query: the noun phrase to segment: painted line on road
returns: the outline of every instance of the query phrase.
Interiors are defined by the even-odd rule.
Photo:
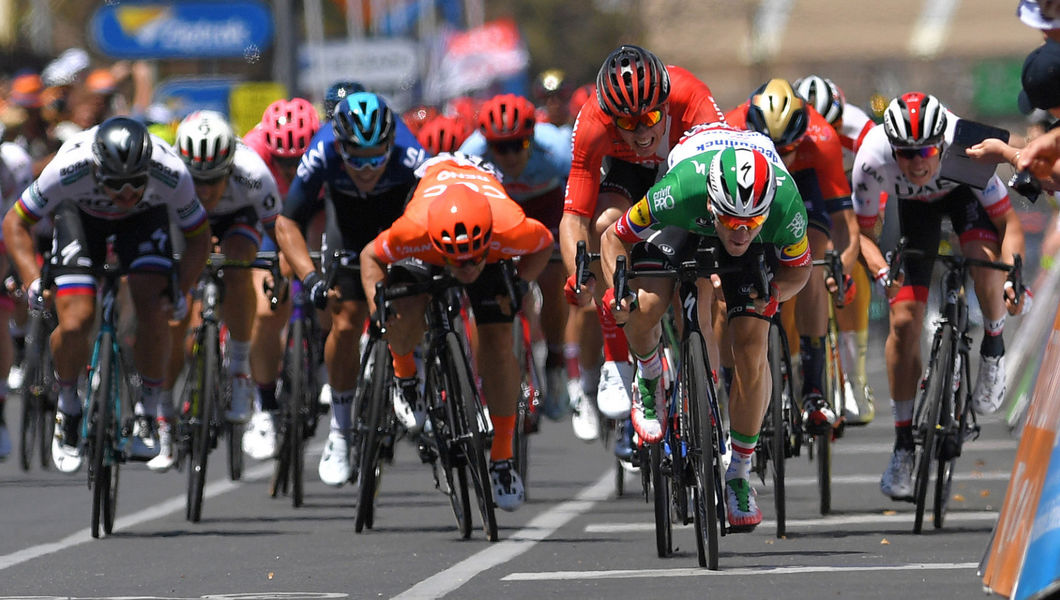
[[[501,578],[501,581],[581,580],[620,579],[674,577],[704,577],[794,574],[879,571],[969,570],[978,568],[978,563],[912,563],[903,565],[827,566],[742,568],[714,571],[698,568],[656,569],[592,571],[565,571],[526,573],[512,573]]]
[[[1008,481],[1011,477],[1011,471],[993,471],[989,472],[974,471],[964,474],[960,473],[954,474],[954,482],[999,481]],[[855,484],[878,484],[880,480],[880,475],[862,474],[860,475],[832,475],[831,480],[832,484],[850,485]],[[818,486],[818,480],[816,476],[807,476],[803,477],[785,477],[785,487],[791,487]]]
[[[589,511],[596,503],[609,498],[614,488],[614,470],[612,469],[591,486],[583,489],[574,499],[563,503],[531,519],[526,526],[507,539],[490,545],[485,549],[418,583],[404,592],[393,597],[394,600],[431,600],[440,598],[454,591],[482,572],[509,561],[526,552],[575,518]]]
[[[809,519],[786,519],[786,528],[811,527],[819,527],[872,524],[904,524],[913,520],[914,514],[905,512],[894,514],[868,514],[838,515]],[[587,525],[584,530],[587,533],[613,533],[655,531],[655,523],[641,522],[643,523],[599,523]],[[946,522],[965,522],[996,521],[1000,513],[993,511],[975,511],[973,512],[946,512]],[[776,524],[775,520],[763,520],[760,527],[775,528]],[[693,525],[681,525],[674,524],[673,528],[691,528]]]
[[[0,557],[0,571],[34,559],[64,550],[77,545],[93,541],[90,528],[85,528],[55,542],[41,544],[29,547]],[[132,528],[142,523],[157,519],[185,509],[186,503],[186,494],[182,494],[130,515],[116,517],[113,532]],[[204,493],[204,499],[212,498],[234,490],[246,483],[254,482],[271,476],[274,466],[272,460],[244,471],[242,480],[234,482],[227,479],[207,483]]]
[[[834,443],[833,448],[833,456],[838,459],[845,455],[866,454],[878,454],[882,456],[889,456],[894,446],[893,440],[888,442],[848,444],[841,440]],[[1015,451],[1018,445],[1018,440],[975,440],[967,442],[962,446],[962,452],[966,454],[976,452],[1008,450]]]

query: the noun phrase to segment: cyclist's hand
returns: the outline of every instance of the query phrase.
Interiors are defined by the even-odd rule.
[[[587,284],[579,286],[575,280],[575,275],[573,274],[568,277],[564,287],[564,294],[567,301],[570,305],[577,306],[587,306],[593,298],[595,287],[595,276],[590,273]]]
[[[171,320],[179,322],[183,321],[187,316],[189,309],[185,293],[178,293],[172,308]]]
[[[609,288],[604,293],[602,300],[603,304],[606,308],[605,313],[610,315],[614,319],[615,323],[621,326],[628,322],[630,316],[630,312],[636,307],[636,298],[633,294],[621,299],[616,299],[614,295],[614,288]]]
[[[44,306],[44,299],[41,290],[41,282],[40,278],[35,278],[30,284],[27,289],[27,300],[31,309],[38,310],[43,310]]]
[[[322,310],[326,308],[328,303],[328,293],[327,284],[318,272],[312,271],[303,279],[302,286],[306,289],[309,299],[316,308]]]
[[[759,298],[757,290],[756,291],[753,285],[749,295],[753,300],[756,313],[766,317],[772,317],[777,311],[779,307],[779,291],[775,283],[770,280],[770,291],[768,298]]]
[[[897,294],[904,283],[905,276],[904,272],[899,272],[897,276],[893,279],[890,286],[887,285],[890,272],[888,268],[885,267],[880,269],[874,277],[876,283],[881,294],[888,299],[893,299]]]
[[[1006,308],[1010,315],[1025,315],[1029,312],[1033,304],[1033,294],[1029,287],[1024,287],[1024,294],[1019,298],[1016,297],[1016,292],[1015,287],[1012,281],[1006,281],[1004,285],[1004,297]]]
[[[849,305],[854,301],[856,294],[856,289],[855,282],[852,276],[848,274],[844,274],[845,287],[843,299],[843,306]]]

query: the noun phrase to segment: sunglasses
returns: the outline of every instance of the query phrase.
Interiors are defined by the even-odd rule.
[[[127,185],[131,187],[135,193],[141,191],[146,187],[149,175],[145,174],[132,176],[120,177],[97,175],[98,182],[104,187],[114,191],[120,191]]]
[[[454,260],[447,256],[444,256],[445,265],[455,268],[462,268],[478,266],[485,261],[487,257],[487,253],[485,252],[477,257],[461,260]]]
[[[193,183],[197,186],[209,186],[218,184],[229,177],[231,172],[230,169],[224,173],[213,177],[197,177],[193,176]]]
[[[656,109],[636,116],[620,116],[615,118],[615,123],[618,128],[628,131],[635,131],[641,125],[648,127],[652,127],[661,121],[663,116],[663,109]]]
[[[340,146],[340,155],[345,163],[355,170],[362,170],[367,168],[376,169],[384,165],[389,157],[390,152],[390,148],[389,144],[382,147],[383,152],[379,155],[363,156],[355,156],[351,154],[352,152],[366,149],[366,147],[356,145],[348,143],[342,143]]]
[[[715,214],[716,219],[721,225],[730,230],[735,231],[744,228],[750,231],[762,226],[769,216],[767,214],[751,217],[739,217],[722,214]]]
[[[521,152],[529,148],[531,144],[530,138],[523,138],[523,139],[495,142],[489,143],[489,147],[493,154],[503,155]]]
[[[896,156],[907,160],[912,160],[918,157],[926,159],[936,156],[941,152],[940,146],[926,146],[928,147],[914,148],[895,148],[894,151]]]

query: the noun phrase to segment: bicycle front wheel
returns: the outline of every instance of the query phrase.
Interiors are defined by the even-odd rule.
[[[671,555],[673,551],[672,539],[671,504],[671,489],[670,484],[663,472],[663,453],[662,442],[650,445],[650,458],[651,482],[653,491],[657,553],[660,558],[665,558]]]
[[[957,416],[956,421],[946,428],[947,434],[938,441],[939,453],[934,494],[933,524],[936,529],[943,528],[945,516],[948,505],[954,472],[957,458],[961,453],[965,432],[971,418],[970,391],[968,387],[970,379],[967,354],[961,351],[958,371],[955,375],[957,379],[952,389],[952,396],[948,397],[947,409]]]
[[[690,416],[690,434],[688,456],[694,474],[693,513],[696,535],[698,564],[715,571],[718,567],[719,539],[719,508],[723,508],[719,503],[716,461],[721,460],[717,453],[717,442],[714,438],[714,428],[711,403],[717,401],[711,396],[702,337],[698,332],[691,332],[685,347],[680,377],[681,399],[688,407]]]
[[[786,450],[787,446],[786,421],[784,413],[785,389],[787,382],[784,371],[786,343],[780,332],[778,323],[774,322],[770,324],[768,344],[768,363],[772,380],[769,417],[771,421],[771,438],[769,442],[769,455],[772,460],[773,472],[774,496],[777,528],[775,536],[780,539],[786,535],[786,505],[785,482]]]
[[[362,409],[360,466],[357,511],[355,522],[355,531],[360,533],[364,527],[372,528],[374,521],[374,504],[377,493],[378,471],[381,467],[380,454],[385,431],[385,414],[390,388],[388,384],[392,376],[387,366],[390,362],[389,346],[381,340],[371,340],[371,372],[363,374],[362,377],[370,377],[371,382],[369,392],[361,401],[365,403]]]
[[[940,414],[944,394],[951,390],[952,380],[953,356],[952,329],[950,325],[944,323],[935,341],[935,346],[928,367],[925,384],[916,408],[914,427],[914,436],[921,440],[915,471],[914,496],[915,506],[914,533],[921,534],[932,464],[938,455],[936,445]]]
[[[190,461],[187,502],[187,516],[191,522],[200,522],[210,446],[211,421],[218,406],[217,396],[219,355],[217,345],[218,333],[216,324],[207,322],[201,328],[194,360],[196,376],[193,394],[191,422],[192,448]]]
[[[100,538],[102,517],[110,511],[110,500],[111,466],[108,459],[108,452],[114,434],[113,427],[113,418],[114,395],[116,391],[114,376],[113,333],[103,332],[100,336],[97,359],[95,367],[90,374],[91,396],[91,404],[89,414],[91,428],[89,433],[90,445],[88,452],[90,459],[89,477],[93,494],[91,520],[91,534],[93,538]]]

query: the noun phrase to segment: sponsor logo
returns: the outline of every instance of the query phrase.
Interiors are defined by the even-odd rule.
[[[799,211],[787,225],[787,229],[791,232],[793,236],[801,238],[805,235],[806,225],[807,225],[805,215]]]
[[[659,244],[657,247],[665,254],[668,256],[673,256],[675,252],[674,248],[668,244]]]
[[[233,177],[237,183],[246,188],[255,190],[263,188],[263,184],[261,180],[257,178],[250,178],[243,174],[234,174]]]
[[[651,216],[646,197],[637,202],[629,212],[629,220],[634,226],[642,228],[650,226],[651,220]]]
[[[90,164],[89,160],[85,159],[74,164],[63,167],[60,170],[60,176],[64,178],[69,175],[78,173],[88,168]]]
[[[658,211],[672,209],[674,205],[674,200],[671,194],[671,186],[667,186],[657,190],[652,193],[652,202],[654,209]]]
[[[794,244],[787,246],[783,249],[783,253],[786,257],[795,258],[800,256],[805,253],[808,247],[808,239],[804,236],[800,241]]]

